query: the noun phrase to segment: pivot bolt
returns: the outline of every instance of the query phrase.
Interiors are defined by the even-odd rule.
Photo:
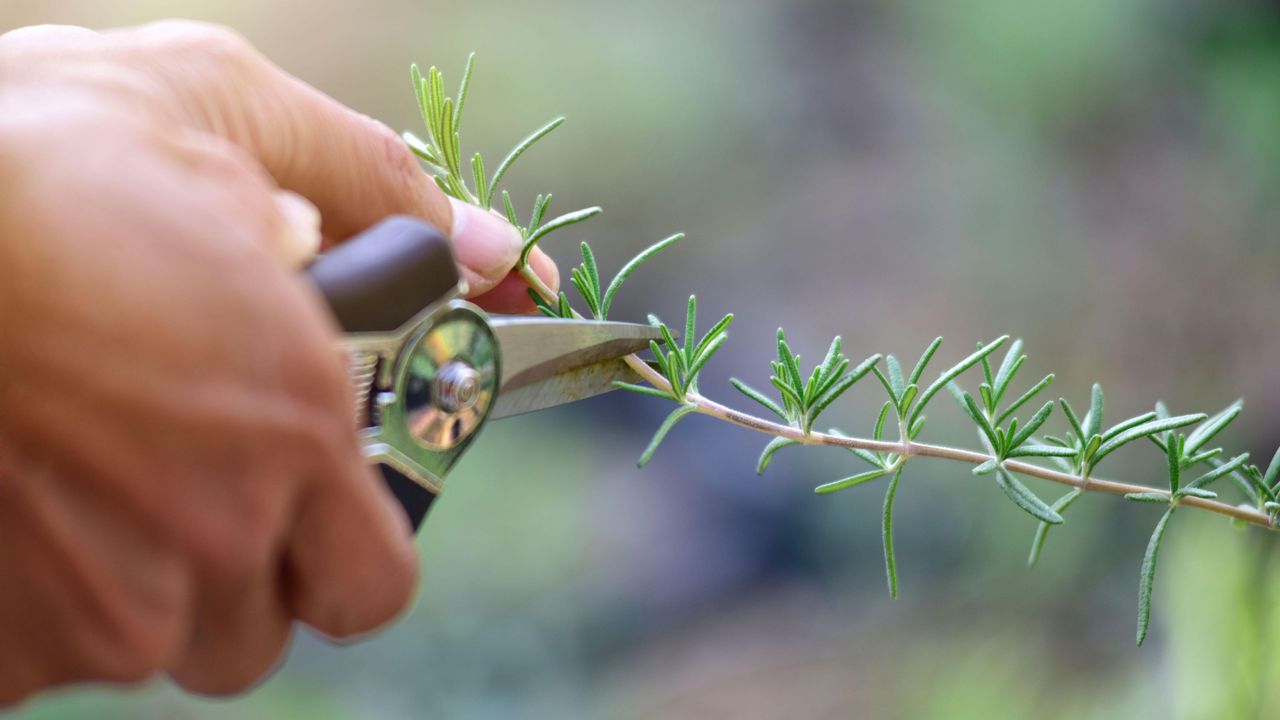
[[[441,410],[447,413],[456,413],[472,407],[478,399],[480,388],[480,373],[465,362],[455,360],[447,363],[439,369],[434,382],[434,403]]]

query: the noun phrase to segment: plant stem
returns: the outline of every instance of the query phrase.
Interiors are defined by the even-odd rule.
[[[778,423],[730,408],[691,390],[686,395],[686,402],[696,407],[696,412],[755,431],[792,440],[803,445],[824,445],[898,454],[902,457],[932,457],[979,465],[993,459],[992,454],[905,440],[894,442],[839,436],[815,432],[806,433],[799,428]],[[1015,460],[1005,460],[1003,466],[1008,471],[1074,487],[1084,492],[1098,491],[1118,495],[1134,493],[1160,493],[1168,495],[1168,491],[1153,487],[1074,475]],[[1195,507],[1274,530],[1267,513],[1252,508],[1236,506],[1216,500],[1188,496],[1179,499],[1177,504]],[[655,388],[670,392],[671,387],[667,380],[637,355],[629,355],[624,360],[638,375]],[[522,278],[548,302],[553,302],[556,294],[525,264],[519,271]]]

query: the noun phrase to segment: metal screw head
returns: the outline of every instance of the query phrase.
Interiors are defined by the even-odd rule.
[[[479,393],[481,380],[480,373],[465,362],[454,360],[441,367],[435,379],[433,396],[436,406],[447,413],[455,413],[471,407],[476,403]]]

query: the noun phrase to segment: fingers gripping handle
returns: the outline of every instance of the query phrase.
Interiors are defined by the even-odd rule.
[[[393,332],[429,305],[443,298],[458,287],[459,277],[448,241],[440,231],[425,222],[406,216],[393,216],[321,256],[307,269],[307,273],[322,293],[344,331],[348,333]]]
[[[431,225],[407,216],[393,216],[321,256],[306,271],[327,302],[345,333],[389,333],[397,330],[428,306],[444,298],[458,288],[459,278],[448,241],[443,234]],[[433,492],[387,465],[379,465],[379,469],[390,491],[404,509],[414,529],[420,526],[435,496]]]

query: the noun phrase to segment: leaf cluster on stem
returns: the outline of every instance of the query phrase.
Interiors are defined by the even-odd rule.
[[[704,396],[699,387],[700,373],[727,342],[733,315],[726,315],[698,334],[696,297],[690,295],[680,335],[656,316],[648,316],[663,338],[651,344],[651,361],[632,355],[626,361],[647,384],[617,383],[619,388],[676,403],[639,457],[641,467],[650,461],[671,430],[684,418],[699,413],[771,436],[755,464],[762,475],[780,450],[793,446],[820,445],[844,448],[865,467],[846,477],[819,484],[816,493],[827,494],[869,485],[886,477],[882,508],[882,540],[889,593],[896,598],[899,587],[893,541],[893,507],[907,463],[922,456],[973,465],[970,477],[990,478],[1014,506],[1036,520],[1028,561],[1033,565],[1042,554],[1050,528],[1065,523],[1064,512],[1087,492],[1120,495],[1133,502],[1164,506],[1140,565],[1137,643],[1147,638],[1157,557],[1174,512],[1183,506],[1209,511],[1242,523],[1275,529],[1280,521],[1280,449],[1265,470],[1247,463],[1247,452],[1225,459],[1224,448],[1209,446],[1242,412],[1242,400],[1211,416],[1204,413],[1173,415],[1158,401],[1151,410],[1103,427],[1105,400],[1102,386],[1094,384],[1083,418],[1065,398],[1037,400],[1056,379],[1049,373],[1015,396],[1015,381],[1027,358],[1022,341],[1003,336],[983,344],[926,383],[927,370],[942,346],[941,336],[928,344],[909,372],[893,354],[873,353],[855,366],[845,354],[841,337],[834,337],[821,361],[807,371],[780,327],[769,381],[774,397],[734,377],[730,385],[776,420],[737,410]],[[404,133],[405,141],[428,166],[440,188],[450,196],[488,209],[500,196],[505,216],[519,231],[524,243],[517,267],[541,313],[558,318],[583,317],[565,292],[553,293],[529,267],[529,253],[549,235],[599,215],[601,208],[591,207],[547,219],[551,194],[537,194],[528,221],[522,224],[511,196],[500,184],[517,159],[564,121],[556,117],[518,142],[489,177],[479,152],[463,163],[459,130],[475,62],[469,57],[456,98],[445,97],[442,74],[434,66],[424,75],[412,66],[411,79],[428,137]],[[580,243],[582,262],[571,270],[570,281],[592,318],[606,320],[622,284],[640,267],[685,237],[677,233],[643,250],[604,285],[592,248]],[[886,396],[867,438],[851,437],[834,428],[825,433],[813,430],[822,414],[867,375],[874,377]],[[1145,443],[1159,451],[1168,486],[1154,487],[1096,478],[1099,465],[1120,449]],[[955,399],[963,416],[973,423],[980,450],[921,443],[931,401],[945,388]],[[1029,478],[1069,486],[1069,490],[1050,504],[1024,481]],[[1242,500],[1226,503],[1210,485],[1228,478]],[[978,372],[976,395],[963,387],[962,378]],[[1056,411],[1063,428],[1054,435],[1047,431]],[[1000,364],[993,366],[992,355],[1009,343]]]

